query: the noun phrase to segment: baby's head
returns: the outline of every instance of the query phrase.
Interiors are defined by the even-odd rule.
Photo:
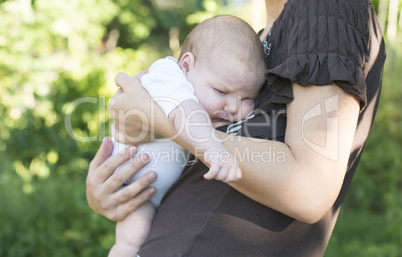
[[[251,113],[254,107],[254,100],[257,96],[265,80],[264,75],[266,67],[263,48],[258,36],[252,28],[244,21],[236,17],[227,15],[223,15],[208,19],[196,26],[186,39],[182,47],[182,51],[179,60],[179,64],[189,81],[194,85],[195,93],[199,100],[201,105],[206,109],[213,122],[228,121],[236,121],[244,118]]]
[[[260,75],[264,75],[266,68],[263,47],[258,36],[251,26],[243,20],[237,17],[229,15],[221,15],[210,18],[204,21],[195,27],[190,33],[183,44],[180,57],[180,60],[186,52],[192,53],[196,59],[198,65],[206,67],[210,66],[212,62],[220,62],[222,57],[229,55],[235,56],[237,60],[248,67],[251,72]]]

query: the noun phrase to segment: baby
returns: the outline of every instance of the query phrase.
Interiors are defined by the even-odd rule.
[[[216,179],[227,183],[235,181],[241,178],[241,172],[234,158],[225,148],[218,135],[213,128],[228,122],[241,120],[247,117],[254,109],[254,102],[265,80],[264,75],[266,68],[262,44],[254,30],[244,21],[233,16],[223,15],[208,19],[196,26],[187,37],[183,45],[179,61],[171,57],[158,60],[150,67],[149,72],[141,77],[141,82],[152,98],[162,109],[178,131],[184,131],[179,135],[186,143],[194,147],[199,154],[203,154],[205,161],[210,165],[210,169],[204,176],[205,180]],[[157,173],[157,180],[152,184],[156,189],[156,194],[150,200],[117,224],[116,229],[116,243],[112,248],[108,256],[135,256],[148,235],[155,209],[159,204],[166,192],[179,176],[186,161],[185,150],[174,142],[166,139],[162,139],[138,146],[138,152],[149,154],[152,161],[127,182],[128,184],[151,169]],[[182,153],[166,161],[155,160],[161,151],[172,153]],[[115,142],[113,154],[125,149],[125,145]],[[212,137],[216,140],[205,140]]]

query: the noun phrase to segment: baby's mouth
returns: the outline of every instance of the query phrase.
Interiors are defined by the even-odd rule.
[[[215,118],[211,119],[211,121],[214,128],[218,127],[231,123],[228,120],[219,118]]]

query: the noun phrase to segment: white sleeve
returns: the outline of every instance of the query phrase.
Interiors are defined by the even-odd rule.
[[[195,95],[193,86],[187,79],[178,65],[177,60],[172,57],[167,57],[163,59],[160,59],[153,63],[149,69],[149,72],[141,77],[141,82],[144,87],[149,93],[156,103],[160,106],[167,116],[168,116],[170,112],[182,102],[191,99],[199,102]]]

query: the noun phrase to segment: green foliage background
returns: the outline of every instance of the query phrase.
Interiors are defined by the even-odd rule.
[[[116,89],[113,78],[117,72],[122,71],[133,75],[146,68],[157,58],[172,54],[169,44],[169,29],[178,28],[180,43],[193,26],[207,17],[221,13],[243,14],[249,10],[238,4],[243,1],[181,0],[58,0],[8,0],[0,3],[0,256],[105,256],[114,241],[114,223],[92,212],[87,205],[85,197],[85,181],[88,165],[105,135],[109,135],[109,118],[106,105]],[[392,40],[387,40],[388,57],[385,71],[380,107],[360,165],[345,202],[327,252],[326,256],[401,256],[402,234],[402,157],[401,79],[402,61],[402,38],[400,33]],[[71,128],[65,124],[66,115],[71,117]]]

